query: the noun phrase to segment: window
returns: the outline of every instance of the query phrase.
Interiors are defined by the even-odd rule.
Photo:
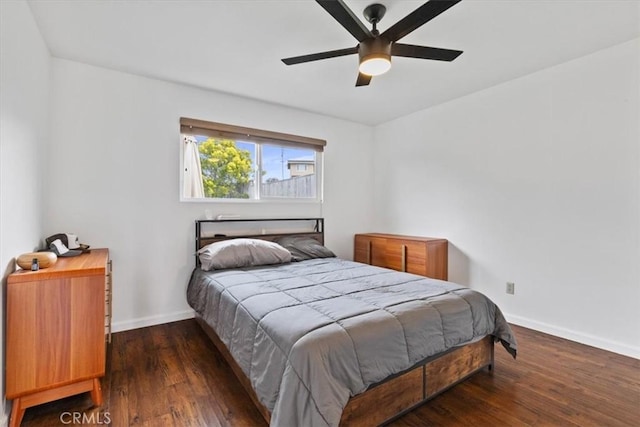
[[[181,118],[182,171],[181,176],[182,200],[277,200],[306,200],[317,201],[321,200],[322,177],[322,154],[326,141],[317,139],[197,120]]]

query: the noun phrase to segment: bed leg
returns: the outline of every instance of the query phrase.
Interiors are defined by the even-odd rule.
[[[494,370],[494,366],[495,362],[494,355],[495,346],[493,341],[493,339],[491,343],[490,354],[490,362],[487,367],[488,367],[488,370],[491,374]]]

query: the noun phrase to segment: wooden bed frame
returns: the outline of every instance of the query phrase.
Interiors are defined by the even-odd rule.
[[[494,362],[494,341],[492,336],[487,336],[475,342],[454,348],[424,360],[409,369],[370,386],[366,391],[351,398],[344,409],[339,426],[363,426],[380,425],[400,416],[431,399],[477,372],[485,368],[492,371]],[[274,240],[278,237],[296,235],[312,237],[322,243],[324,242],[324,222],[322,218],[300,218],[296,219],[264,219],[260,221],[317,221],[314,230],[308,232],[205,237],[201,225],[206,222],[241,222],[261,220],[196,220],[196,250],[212,242],[234,238],[257,238],[267,240]],[[266,421],[270,423],[270,412],[259,400],[249,380],[216,333],[200,316],[196,315],[196,320],[226,361]]]

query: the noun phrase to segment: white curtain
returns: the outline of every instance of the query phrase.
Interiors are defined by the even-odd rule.
[[[185,145],[184,150],[184,170],[183,193],[183,197],[188,198],[204,198],[204,192],[201,165],[197,143],[194,137],[188,136],[184,138]]]

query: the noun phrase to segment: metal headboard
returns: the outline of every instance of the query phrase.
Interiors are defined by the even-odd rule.
[[[324,218],[316,217],[306,218],[258,218],[246,219],[213,219],[195,220],[195,236],[196,266],[199,266],[199,259],[197,255],[197,251],[208,244],[220,241],[238,238],[251,238],[272,241],[285,236],[304,236],[313,238],[324,245]],[[214,224],[221,225],[235,223],[293,223],[296,222],[309,222],[312,229],[308,231],[285,232],[271,233],[268,232],[260,233],[236,234],[228,235],[220,233],[216,229],[216,234],[212,236],[207,236],[203,235],[204,229],[203,225],[208,224]]]

